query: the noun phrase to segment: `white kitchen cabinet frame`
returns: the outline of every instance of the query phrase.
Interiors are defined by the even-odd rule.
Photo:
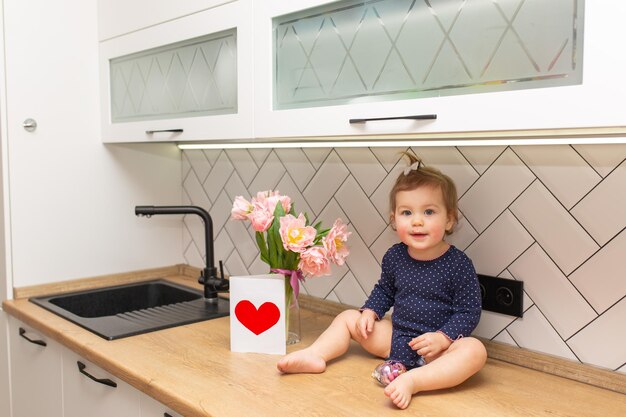
[[[496,92],[325,106],[279,110],[274,109],[272,18],[329,3],[329,1],[309,0],[291,2],[268,0],[255,3],[255,135],[259,138],[329,136],[361,136],[365,135],[514,130],[622,126],[626,125],[626,117],[621,102],[626,94],[626,84],[622,80],[626,70],[626,55],[620,53],[621,44],[626,37],[626,28],[621,21],[626,12],[626,4],[618,0],[611,0],[603,2],[586,1],[584,13],[583,82],[577,85]],[[436,114],[438,119],[425,121],[397,120],[350,124],[349,119],[378,118]]]
[[[8,323],[8,316],[0,307],[0,415],[7,416],[11,416],[11,402],[9,360],[9,343],[8,338],[9,334]]]
[[[64,417],[108,417],[112,416],[141,417],[140,398],[141,394],[139,391],[68,349],[63,349],[63,391]],[[79,362],[85,365],[84,371],[86,374],[80,372],[77,363]],[[115,387],[105,384],[109,382],[114,383]]]
[[[31,417],[36,416],[59,417],[106,417],[113,416],[136,417],[162,417],[166,415],[177,417],[182,417],[166,406],[105,371],[39,331],[11,316],[6,315],[0,310],[3,315],[2,331],[8,330],[9,340],[12,417]],[[78,361],[85,365],[84,373],[79,372]],[[116,387],[105,385],[112,382]],[[4,319],[8,326],[4,328]],[[87,374],[100,381],[91,378]]]
[[[182,1],[160,0],[98,0],[98,29],[100,41],[109,39],[151,26],[225,4],[237,0],[188,0]]]
[[[253,63],[252,2],[248,0],[240,0],[141,30],[100,43],[100,65],[101,119],[102,141],[107,142],[151,142],[184,141],[249,138],[253,136]],[[120,57],[228,30],[236,27],[237,73],[237,108],[236,113],[135,121],[112,122],[110,77],[109,70],[109,60]],[[150,131],[166,131],[175,129],[183,131],[174,133],[166,132],[146,133]]]
[[[146,395],[142,394],[140,398],[141,410],[141,417],[182,417],[181,415],[173,411],[165,405]]]
[[[38,331],[10,316],[8,317],[9,331],[11,387],[13,417],[27,417],[38,416],[63,417],[62,388],[62,357],[63,347]]]

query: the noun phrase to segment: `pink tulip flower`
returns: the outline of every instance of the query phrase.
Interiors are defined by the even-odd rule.
[[[307,247],[312,245],[317,232],[315,228],[310,226],[306,226],[306,220],[303,214],[301,213],[298,218],[288,214],[280,218],[280,226],[279,233],[285,250],[301,253],[305,251]]]
[[[234,201],[232,210],[231,211],[231,219],[236,220],[247,220],[249,215],[253,209],[253,205],[248,201],[241,196],[237,196]]]
[[[291,207],[291,201],[290,197],[286,196],[281,196],[278,191],[273,191],[269,190],[269,191],[258,192],[256,196],[252,199],[253,203],[257,203],[265,205],[268,211],[273,214],[277,203],[280,202],[286,214],[290,211]]]
[[[289,213],[289,212],[291,209],[291,198],[288,196],[281,196],[280,195],[279,200],[284,209],[285,213]]]
[[[248,216],[251,222],[253,229],[257,232],[263,232],[267,230],[271,225],[274,219],[273,213],[268,210],[265,204],[257,202],[255,202],[254,207],[252,211]]]
[[[330,275],[330,262],[327,256],[326,249],[320,246],[314,246],[302,252],[298,267],[304,274],[313,276]]]
[[[326,250],[331,261],[340,266],[345,263],[345,259],[349,254],[349,249],[345,244],[351,232],[349,232],[346,225],[338,218],[329,232],[322,240],[323,245]]]

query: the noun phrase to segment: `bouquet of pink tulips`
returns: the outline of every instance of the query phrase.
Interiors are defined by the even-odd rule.
[[[349,253],[348,248],[345,244],[350,233],[340,219],[336,220],[331,229],[323,229],[320,221],[311,227],[307,214],[301,212],[297,217],[289,196],[281,195],[276,191],[260,192],[249,201],[240,196],[236,197],[231,213],[231,220],[249,220],[256,233],[256,241],[260,251],[261,260],[270,265],[270,271],[291,276],[291,284],[297,295],[298,281],[304,280],[303,275],[314,276],[330,275],[330,264],[343,265]]]
[[[329,275],[331,263],[343,265],[350,251],[345,244],[350,233],[340,219],[337,219],[331,229],[323,229],[320,222],[311,226],[307,215],[302,213],[297,216],[289,197],[280,195],[278,191],[260,192],[249,201],[240,196],[236,197],[231,212],[231,218],[237,220],[250,221],[255,233],[261,259],[270,266],[270,272],[284,275],[285,279],[286,325],[287,345],[300,341],[300,323],[298,301],[299,285],[304,279],[304,275],[311,276]]]

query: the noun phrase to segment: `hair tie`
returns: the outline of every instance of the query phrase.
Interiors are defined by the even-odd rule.
[[[417,161],[406,168],[404,170],[404,174],[405,176],[409,174],[411,171],[415,170],[419,170],[419,169],[421,166],[421,161]]]

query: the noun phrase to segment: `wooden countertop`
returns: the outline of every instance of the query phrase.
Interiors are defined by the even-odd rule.
[[[23,299],[3,302],[5,312],[35,328],[138,389],[187,417],[226,416],[364,416],[436,416],[440,417],[595,416],[601,417],[626,415],[626,396],[618,393],[491,359],[483,370],[457,388],[417,394],[407,410],[398,411],[384,395],[380,386],[369,375],[380,360],[370,356],[354,343],[346,356],[330,363],[325,374],[280,375],[274,366],[280,356],[229,352],[229,317],[221,318],[112,341],[107,341]],[[303,342],[289,347],[288,351],[302,348],[310,344],[330,323],[332,316],[304,310],[302,314]],[[180,283],[190,283],[189,277],[174,275],[167,278]]]

